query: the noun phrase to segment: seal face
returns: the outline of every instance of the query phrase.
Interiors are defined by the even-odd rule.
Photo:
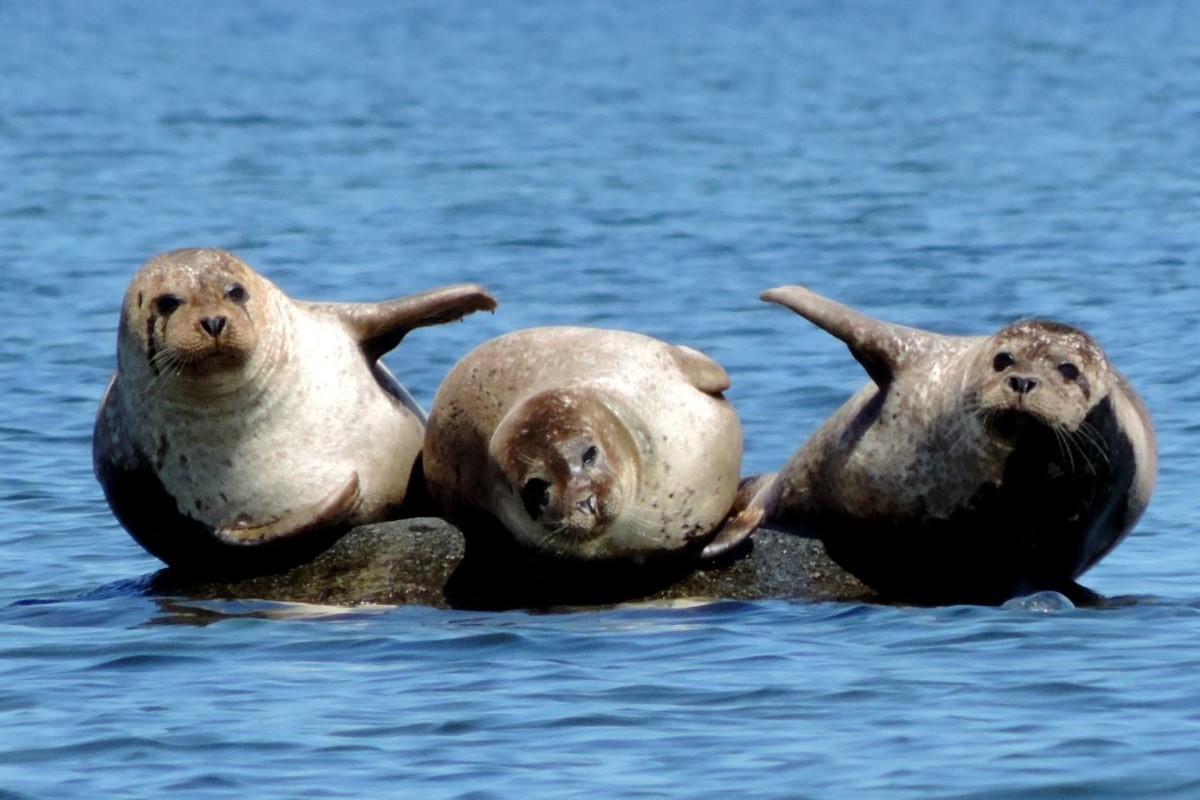
[[[490,295],[474,285],[453,286],[378,304],[328,304],[294,301],[231,253],[212,249],[186,249],[155,256],[136,273],[125,295],[118,332],[118,368],[101,403],[94,434],[94,467],[114,514],[139,543],[169,565],[208,571],[254,570],[289,552],[310,548],[352,525],[389,518],[402,506],[423,437],[423,414],[405,390],[377,360],[414,327],[441,322],[496,305]]]
[[[640,478],[640,454],[632,433],[612,409],[580,388],[544,391],[527,399],[504,417],[491,439],[489,453],[507,485],[516,491],[500,493],[501,518],[538,538],[532,543],[545,550],[572,550],[585,547],[611,529],[630,499],[635,500]]]
[[[482,512],[500,522],[522,545],[572,559],[641,559],[696,549],[727,519],[737,488],[742,449],[741,426],[731,405],[722,396],[730,381],[720,365],[698,352],[630,332],[569,327],[521,330],[486,342],[467,355],[448,375],[434,399],[426,437],[424,464],[430,494],[449,516],[463,517],[466,511]],[[738,526],[753,526],[759,518],[737,518]]]
[[[991,336],[947,336],[879,321],[794,285],[770,290],[762,298],[785,305],[845,342],[873,380],[824,423],[773,479],[762,481],[750,505],[762,508],[770,519],[811,530],[823,538],[832,556],[879,592],[919,602],[1001,601],[1017,593],[1069,584],[1111,550],[1128,533],[1148,504],[1157,473],[1154,431],[1142,401],[1087,333],[1057,322],[1030,319],[1013,323]],[[715,544],[710,553],[734,544],[726,541]]]

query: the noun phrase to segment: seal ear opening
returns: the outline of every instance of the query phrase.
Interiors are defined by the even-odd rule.
[[[884,389],[915,355],[925,351],[934,340],[945,337],[926,331],[882,321],[815,293],[801,286],[780,286],[764,292],[759,299],[783,305],[844,342],[875,383]]]

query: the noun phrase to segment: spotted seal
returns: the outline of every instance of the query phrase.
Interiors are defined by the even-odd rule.
[[[196,248],[171,251],[151,258],[134,276],[125,295],[118,330],[117,369],[101,402],[94,430],[93,467],[116,518],[144,548],[170,566],[209,571],[251,570],[315,541],[318,536],[394,515],[403,503],[423,439],[424,416],[411,397],[378,360],[414,328],[457,319],[474,311],[495,308],[496,301],[478,285],[451,286],[381,303],[320,303],[293,300],[230,252]]]
[[[914,601],[1001,601],[1017,593],[1066,586],[1111,551],[1136,523],[1149,501],[1158,474],[1154,431],[1144,403],[1089,335],[1064,323],[1042,320],[1018,320],[990,336],[949,336],[883,322],[795,285],[769,289],[761,298],[789,308],[846,343],[872,380],[825,422],[775,476],[762,481],[750,505],[764,510],[769,519],[818,532],[835,558],[878,591]],[[737,543],[732,536],[713,542],[706,553],[714,556]]]
[[[430,494],[452,519],[470,510],[491,515],[527,547],[575,560],[637,559],[696,551],[725,521],[738,487],[743,437],[736,412],[722,394],[730,384],[724,368],[698,351],[631,332],[578,327],[542,327],[513,332],[481,344],[453,368],[437,391],[430,413],[423,459]],[[758,518],[742,515],[727,524],[752,528]]]

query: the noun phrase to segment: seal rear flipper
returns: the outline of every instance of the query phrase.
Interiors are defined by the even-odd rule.
[[[751,536],[756,529],[765,521],[774,503],[778,473],[771,473],[742,480],[729,516],[701,552],[701,557],[705,559],[717,558],[734,550]]]
[[[855,358],[865,369],[872,380],[881,388],[886,388],[895,374],[915,357],[925,352],[937,340],[950,338],[931,332],[890,323],[877,319],[799,286],[780,286],[764,292],[759,299],[787,307],[845,343]]]
[[[718,396],[730,387],[731,381],[725,369],[710,357],[690,347],[674,344],[670,349],[672,357],[683,374],[694,387],[707,394]]]
[[[320,313],[330,313],[339,318],[371,363],[398,345],[409,332],[416,328],[454,321],[476,311],[495,309],[498,304],[495,298],[481,286],[474,284],[459,284],[439,288],[380,303],[303,303],[308,309]]]
[[[213,530],[214,537],[227,544],[241,546],[256,546],[280,539],[296,537],[311,532],[335,527],[344,524],[359,504],[361,487],[357,472],[352,472],[348,480],[340,487],[322,499],[312,504],[288,512],[273,520],[257,525],[247,522],[240,522]]]

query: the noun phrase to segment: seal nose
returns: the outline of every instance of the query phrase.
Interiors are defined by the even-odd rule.
[[[1014,376],[1010,376],[1007,381],[1011,389],[1017,393],[1023,395],[1029,393],[1037,386],[1038,382],[1037,378]]]
[[[591,514],[597,514],[597,503],[595,494],[590,494],[585,500],[581,501],[577,504],[579,509]]]
[[[228,319],[224,316],[217,316],[200,319],[200,326],[213,337],[216,338],[223,330]]]

